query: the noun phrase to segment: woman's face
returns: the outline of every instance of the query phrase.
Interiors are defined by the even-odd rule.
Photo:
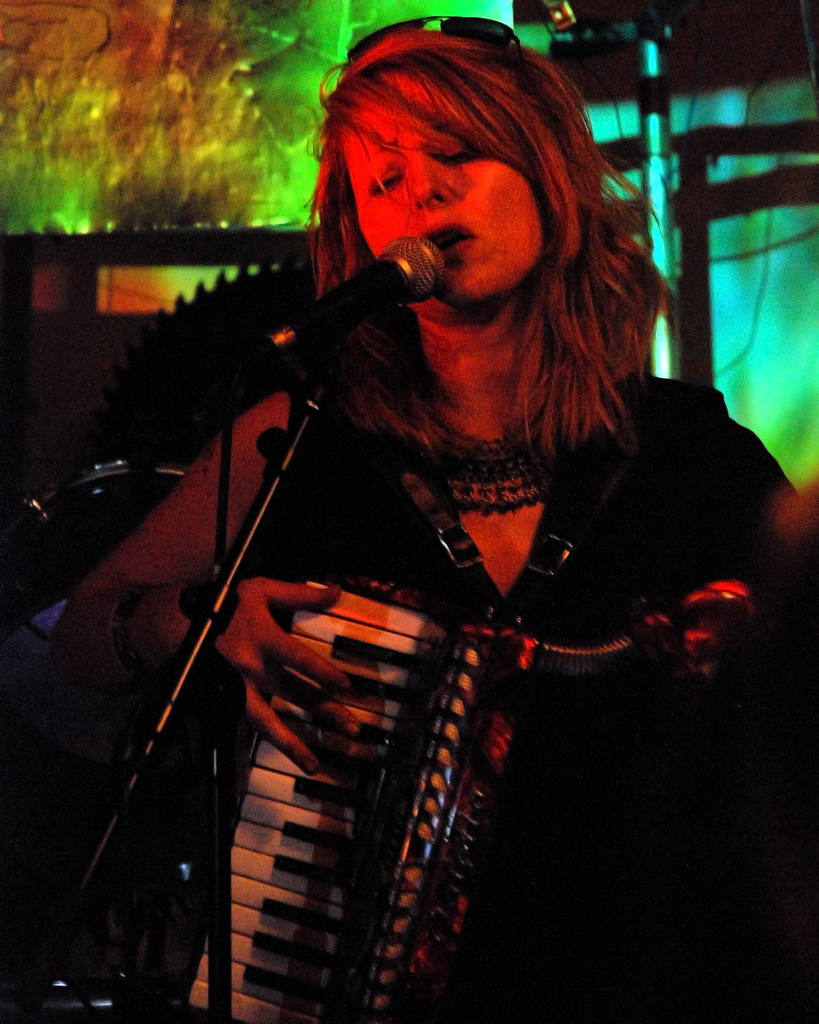
[[[360,229],[373,254],[377,257],[388,243],[399,236],[422,236],[430,239],[441,249],[445,263],[441,301],[457,310],[502,305],[517,297],[525,280],[540,258],[543,242],[542,224],[533,193],[525,178],[506,164],[464,151],[460,141],[447,134],[403,130],[387,117],[367,122],[378,138],[349,136],[344,149],[355,198]]]

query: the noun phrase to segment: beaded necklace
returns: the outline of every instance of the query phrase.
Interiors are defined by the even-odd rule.
[[[447,463],[445,470],[458,512],[478,511],[485,516],[510,512],[545,501],[551,482],[551,476],[545,465],[527,446],[513,445],[503,439],[482,442],[478,451],[462,459]]]

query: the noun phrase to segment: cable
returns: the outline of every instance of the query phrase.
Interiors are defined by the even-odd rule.
[[[771,56],[760,74],[751,87],[746,97],[746,106],[743,126],[747,126],[750,122],[750,113],[752,100],[758,91],[765,83],[778,60],[785,45],[796,27],[799,19],[794,9],[792,12],[792,16],[790,21],[783,30]]]
[[[813,30],[813,24],[811,6],[811,0],[800,0],[803,28],[808,58],[809,69],[815,104],[819,117],[819,81],[817,81],[817,61],[816,42]]]
[[[592,77],[597,83],[606,95],[613,106],[618,135],[619,140],[625,138],[625,134],[620,113],[619,102],[604,79],[599,75],[582,60],[578,62],[581,69]]]
[[[764,254],[764,263],[755,301],[748,340],[741,350],[722,367],[715,371],[715,379],[734,370],[738,365],[744,361],[754,348],[758,337],[758,331],[763,303],[769,280],[771,243],[774,209],[766,210],[767,215],[765,231],[765,240],[762,250]]]
[[[772,243],[772,237],[774,209],[768,209],[764,242],[758,253],[764,256],[764,262],[754,306],[748,340],[741,350],[722,367],[715,371],[715,379],[732,371],[747,358],[756,345],[763,303],[769,280],[770,266],[770,255],[776,249],[819,232],[819,227],[801,235],[778,243]],[[749,126],[751,107],[754,96],[765,83],[779,58],[784,47],[794,31],[798,20],[795,10],[792,10],[792,17],[783,30],[777,43],[768,61],[748,92],[743,126]],[[813,38],[808,19],[805,23],[805,31],[810,59]],[[800,6],[803,19],[810,16],[808,0],[800,0]],[[750,254],[739,254],[729,259],[750,258]],[[815,73],[815,60],[811,67],[812,77]],[[713,264],[724,260],[711,260]],[[814,78],[814,94],[817,95]],[[781,159],[776,164],[781,165]]]
[[[819,224],[812,228],[753,250],[747,250],[734,254],[711,258],[710,263],[713,265],[751,259],[798,243],[819,235]]]

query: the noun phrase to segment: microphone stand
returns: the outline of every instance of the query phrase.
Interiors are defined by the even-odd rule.
[[[211,850],[212,856],[208,973],[209,995],[209,1020],[216,1024],[231,1024],[231,877],[230,856],[233,834],[236,730],[244,705],[244,686],[240,677],[216,652],[213,643],[229,624],[236,604],[236,592],[242,565],[265,518],[304,433],[323,401],[334,364],[332,359],[318,381],[313,383],[303,404],[302,417],[279,464],[269,462],[261,486],[213,583],[197,588],[186,603],[193,613],[191,624],[176,657],[179,668],[164,707],[139,756],[131,758],[131,771],[126,783],[126,796],[132,791],[145,764],[164,733],[189,676],[204,663],[213,679],[210,696],[212,740]],[[120,813],[115,812],[81,883],[78,895],[83,895],[117,825]]]
[[[669,320],[658,320],[652,352],[652,370],[656,376],[667,378],[679,377],[680,357],[677,319],[674,309],[677,287],[676,230],[672,201],[674,170],[673,154],[671,145],[669,51],[672,29],[667,13],[660,10],[662,4],[651,2],[638,27],[639,78],[638,85],[642,191],[651,204],[647,228],[653,260],[667,282],[671,306]]]
[[[639,60],[638,100],[639,104],[642,190],[652,207],[647,228],[654,262],[668,284],[671,307],[669,320],[658,322],[652,353],[652,370],[659,377],[679,377],[681,363],[677,316],[675,310],[678,264],[675,239],[676,233],[672,199],[674,166],[671,142],[669,53],[673,26],[696,0],[650,0],[638,22],[608,22],[588,20],[554,33],[549,53],[556,58],[575,59],[612,52],[634,42],[638,44]]]

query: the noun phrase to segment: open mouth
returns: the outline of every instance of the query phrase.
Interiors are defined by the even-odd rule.
[[[471,236],[457,228],[448,228],[432,234],[427,237],[443,252],[451,248],[460,242],[465,240]]]

